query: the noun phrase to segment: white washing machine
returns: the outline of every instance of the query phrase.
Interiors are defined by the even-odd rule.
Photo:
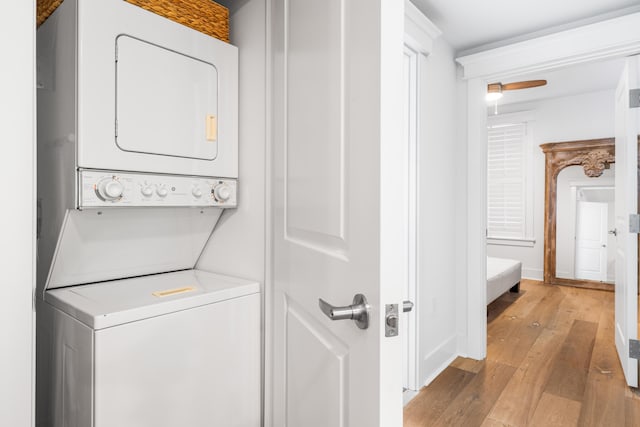
[[[260,299],[258,283],[195,270],[183,271],[51,290],[45,293],[45,303],[38,314],[46,319],[44,337],[52,342],[39,342],[53,349],[42,369],[50,372],[52,377],[48,384],[46,408],[40,408],[47,414],[47,421],[40,425],[72,427],[247,427],[260,425]]]

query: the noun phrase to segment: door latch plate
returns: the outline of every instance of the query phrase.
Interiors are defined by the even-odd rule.
[[[630,214],[629,219],[629,232],[632,233],[639,234],[640,232],[640,215],[636,214]]]
[[[640,360],[640,340],[630,339],[629,342],[629,357],[638,360]]]
[[[398,308],[398,304],[385,304],[385,337],[393,337],[398,335],[398,327],[399,317]]]
[[[629,107],[632,108],[640,108],[640,89],[631,89],[629,92],[629,97],[630,95],[629,102]]]

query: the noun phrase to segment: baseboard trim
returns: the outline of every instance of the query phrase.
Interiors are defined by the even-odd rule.
[[[403,406],[405,406],[414,398],[419,394],[419,391],[416,391],[407,389],[403,391]]]
[[[457,348],[457,335],[453,335],[446,339],[431,352],[423,358],[420,368],[420,373],[425,372],[430,373],[425,377],[420,379],[419,384],[425,386],[432,382],[437,376],[452,363],[458,355]]]
[[[544,276],[543,274],[543,270],[541,269],[529,268],[523,268],[522,273],[522,278],[526,279],[542,281]]]

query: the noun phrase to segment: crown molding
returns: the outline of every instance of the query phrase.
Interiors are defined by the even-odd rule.
[[[409,0],[405,0],[405,42],[409,47],[418,52],[427,55],[431,53],[433,46],[433,41],[442,35],[442,31],[432,22]]]
[[[501,47],[456,58],[457,62],[462,66],[464,79],[501,77],[536,72],[589,61],[636,54],[640,52],[640,12],[627,15],[588,25],[543,36]]]

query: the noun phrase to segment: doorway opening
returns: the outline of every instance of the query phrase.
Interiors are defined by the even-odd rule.
[[[522,264],[522,277],[554,285],[580,286],[613,291],[613,283],[617,280],[616,247],[620,246],[615,237],[627,226],[620,226],[623,217],[616,207],[617,183],[615,157],[612,149],[620,132],[620,82],[628,72],[628,59],[615,58],[606,61],[592,62],[535,73],[536,78],[543,78],[550,82],[548,86],[505,95],[496,113],[496,106],[492,104],[487,112],[488,135],[487,152],[487,255],[515,259]],[[502,117],[513,117],[525,113],[530,119],[512,120],[512,125],[522,125],[522,133],[503,133],[501,139],[494,122]],[[616,321],[624,310],[616,294]],[[584,153],[570,147],[571,143],[581,144],[588,148]],[[532,79],[534,74],[509,77],[514,80]],[[589,161],[597,158],[599,162],[595,171]],[[533,182],[533,192],[528,194],[527,182]],[[506,231],[506,235],[493,235],[494,230]],[[596,143],[605,144],[606,139],[610,147],[599,147]],[[553,210],[542,214],[552,202]],[[631,339],[636,333],[628,329]],[[495,169],[502,169],[501,176]]]

